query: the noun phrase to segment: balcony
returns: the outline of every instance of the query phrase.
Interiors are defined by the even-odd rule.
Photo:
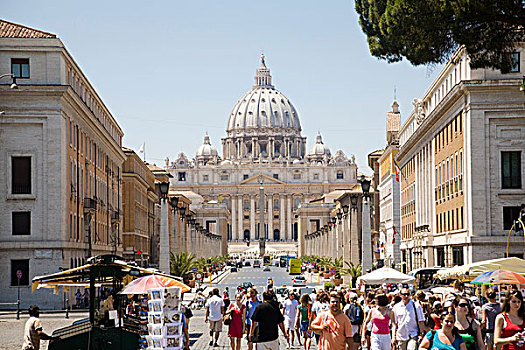
[[[111,221],[114,225],[115,224],[120,222],[120,212],[117,210],[112,210],[111,213]]]
[[[94,212],[96,209],[96,200],[92,198],[84,198],[84,212]]]

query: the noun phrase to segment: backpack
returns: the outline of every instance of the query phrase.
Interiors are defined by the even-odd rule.
[[[352,325],[360,325],[362,324],[364,319],[364,315],[363,311],[360,306],[352,303],[353,304],[350,304],[348,309],[346,313],[347,317],[349,318]]]

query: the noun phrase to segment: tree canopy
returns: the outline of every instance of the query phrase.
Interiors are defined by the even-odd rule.
[[[508,72],[513,64],[510,53],[514,52],[519,42],[525,41],[525,0],[501,0],[497,1],[475,0],[355,0],[355,8],[359,16],[359,21],[363,31],[366,35],[371,54],[390,63],[400,61],[405,58],[414,65],[419,65],[445,62],[459,46],[464,46],[470,58],[471,68],[493,68]]]

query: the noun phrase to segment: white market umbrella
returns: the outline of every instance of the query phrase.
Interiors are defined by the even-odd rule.
[[[404,274],[394,269],[386,267],[381,268],[371,272],[362,276],[358,277],[357,282],[359,284],[376,285],[380,285],[384,283],[390,283],[394,284],[403,283],[409,283],[414,281],[416,279],[414,277]]]

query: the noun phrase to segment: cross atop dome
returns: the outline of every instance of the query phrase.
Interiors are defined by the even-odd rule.
[[[256,70],[255,79],[255,83],[254,88],[259,87],[261,87],[274,88],[272,84],[272,78],[270,72],[270,70],[266,67],[265,60],[265,55],[261,53],[261,63],[260,67]]]

